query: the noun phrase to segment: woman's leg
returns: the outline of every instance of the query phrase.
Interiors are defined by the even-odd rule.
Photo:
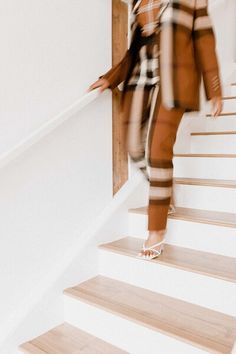
[[[145,244],[147,248],[162,240],[166,230],[168,211],[171,200],[173,180],[173,149],[176,138],[178,128],[181,120],[184,113],[184,109],[176,108],[168,110],[161,104],[161,96],[158,94],[149,133],[148,141],[147,164],[148,162],[147,170],[150,182],[149,193],[148,218],[148,223],[149,237]],[[152,255],[152,251],[141,251],[146,255]],[[159,250],[160,246],[155,249]]]
[[[148,122],[149,120],[153,89],[152,87],[148,88],[140,87],[135,88],[137,89],[127,91],[124,100],[122,116],[122,140],[124,143],[127,151],[132,161],[140,170],[145,176],[148,180],[147,169],[147,163],[145,157],[145,148]]]

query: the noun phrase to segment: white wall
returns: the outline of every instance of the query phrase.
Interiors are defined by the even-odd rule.
[[[209,11],[211,15],[213,22],[216,35],[218,55],[223,79],[227,79],[227,78],[234,69],[233,63],[236,63],[236,0],[210,0],[209,3]]]
[[[111,19],[109,15],[110,9],[110,0],[20,0],[0,0],[0,37],[1,49],[0,72],[0,154],[5,151],[45,121],[54,116],[76,100],[84,91],[91,82],[106,69],[110,67],[111,60],[110,55],[110,25]]]
[[[112,199],[112,140],[111,93],[107,92],[9,164],[0,170],[0,277],[1,281],[0,302],[0,352],[13,354],[13,347],[7,352],[1,345],[11,345],[11,330],[19,330],[26,335],[61,321],[63,310],[60,306],[60,298],[53,299],[49,289],[60,275],[60,269],[66,281],[63,266],[75,244],[79,249],[82,232],[93,223],[95,219]],[[41,124],[60,112],[82,95],[89,84],[111,66],[111,0],[105,0],[37,0],[0,0],[0,32],[1,50],[0,73],[0,152],[6,151]],[[78,279],[92,273],[96,265],[96,258],[93,265],[90,258],[90,264],[71,275]],[[41,311],[36,306],[33,314],[29,312],[36,296],[41,296]],[[60,281],[55,291],[61,296],[64,283]],[[45,292],[50,293],[51,303],[42,299]],[[26,314],[24,328],[16,328]],[[85,240],[81,239],[81,250]]]

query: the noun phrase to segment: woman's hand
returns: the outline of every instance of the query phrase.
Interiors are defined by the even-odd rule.
[[[93,90],[94,89],[99,88],[99,91],[102,92],[109,87],[110,84],[108,80],[104,78],[101,78],[99,79],[91,85],[90,86],[88,90],[87,91],[89,92]]]
[[[222,112],[223,106],[222,97],[213,97],[211,100],[212,109],[211,112],[212,117],[216,117],[220,115],[219,114]]]

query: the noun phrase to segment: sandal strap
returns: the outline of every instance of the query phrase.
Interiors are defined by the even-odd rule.
[[[159,255],[162,253],[158,250],[152,249],[151,250],[151,251],[157,253]]]
[[[143,249],[144,251],[149,250],[160,252],[157,250],[153,249],[153,248],[158,246],[164,243],[165,239],[165,237],[163,240],[157,243],[152,245],[153,246],[146,247],[145,245],[145,241],[143,244]]]

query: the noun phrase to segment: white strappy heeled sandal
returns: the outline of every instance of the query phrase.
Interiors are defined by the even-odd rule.
[[[142,251],[151,251],[155,253],[153,255],[149,255],[141,254],[141,251],[137,256],[137,258],[145,259],[146,260],[150,260],[156,258],[161,255],[162,251],[163,251],[165,238],[163,240],[157,243],[152,245],[153,246],[147,247],[145,246],[145,242],[144,242],[142,247]],[[159,251],[154,248],[160,245],[162,245],[162,246]]]

